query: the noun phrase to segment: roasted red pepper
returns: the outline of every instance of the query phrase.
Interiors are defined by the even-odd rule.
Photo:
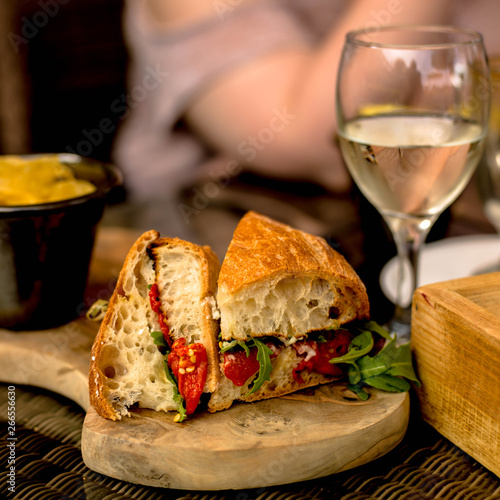
[[[206,349],[201,343],[197,343],[186,345],[186,339],[182,338],[175,341],[172,345],[172,349],[167,358],[167,362],[177,380],[179,392],[186,403],[186,414],[192,414],[197,408],[207,377],[207,366],[208,368]]]
[[[249,350],[249,355],[247,356],[246,351],[242,349],[236,349],[224,353],[224,361],[223,368],[225,376],[237,386],[243,386],[247,381],[250,378],[258,372],[260,368],[260,364],[257,359],[258,347],[251,347]],[[269,357],[272,359],[276,357],[282,349],[282,347],[277,347],[273,342],[266,342],[267,347],[269,347],[274,353]]]
[[[170,337],[168,324],[167,323],[167,317],[161,309],[161,303],[159,297],[159,291],[158,287],[155,282],[151,287],[148,293],[152,310],[156,313],[158,317],[158,321],[165,340],[171,349],[172,345],[172,341]]]
[[[224,353],[224,363],[223,368],[225,376],[237,386],[243,386],[248,379],[259,371],[260,364],[257,360],[257,348],[251,348],[249,356],[247,357],[246,352],[242,350],[238,350],[233,352],[228,352]]]
[[[337,365],[329,362],[330,359],[346,354],[353,337],[351,333],[345,330],[338,330],[324,335],[326,342],[319,342],[312,340],[306,340],[297,342],[293,345],[299,354],[305,354],[305,357],[293,371],[294,380],[299,383],[303,383],[300,371],[307,370],[325,375],[337,377],[341,377],[343,373],[342,369]]]

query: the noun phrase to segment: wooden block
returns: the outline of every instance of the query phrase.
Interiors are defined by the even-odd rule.
[[[494,473],[500,476],[500,273],[492,273],[423,286],[416,291],[413,299],[411,345],[416,367],[422,386],[417,392],[422,417],[439,432]]]

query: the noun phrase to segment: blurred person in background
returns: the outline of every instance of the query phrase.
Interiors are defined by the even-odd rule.
[[[351,182],[335,143],[335,89],[337,68],[346,32],[351,29],[390,24],[453,24],[478,29],[484,33],[489,50],[498,51],[498,34],[492,1],[467,2],[462,0],[238,0],[129,0],[125,8],[124,27],[131,59],[125,119],[115,143],[114,155],[116,163],[124,170],[126,186],[132,199],[169,197],[200,179],[226,179],[246,170],[268,178],[313,182],[334,193],[344,193],[350,189]]]

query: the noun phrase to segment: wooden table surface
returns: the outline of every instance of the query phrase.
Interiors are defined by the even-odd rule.
[[[14,496],[7,488],[5,471],[0,484],[0,496],[7,498],[130,499],[134,498],[266,500],[336,499],[363,500],[368,498],[455,499],[500,499],[500,479],[421,420],[412,394],[410,424],[403,441],[385,456],[349,471],[295,484],[214,492],[195,492],[148,487],[113,479],[88,469],[82,461],[80,437],[86,412],[78,405],[54,392],[28,385],[14,384],[16,412],[16,477],[18,487]],[[175,204],[133,213],[131,207],[111,206],[99,231],[86,299],[88,305],[97,298],[107,298],[112,293],[120,268],[116,263],[124,258],[129,247],[142,232],[151,228],[159,229],[162,235],[188,237],[193,241],[212,245],[221,257],[237,221],[247,208],[261,208],[262,212],[293,223],[303,229],[316,229],[318,234],[329,236],[332,243],[352,258],[356,268],[364,273],[368,264],[382,266],[393,250],[390,238],[378,232],[380,225],[367,232],[363,230],[367,225],[358,218],[365,210],[345,199],[332,201],[320,195],[311,202],[302,196],[295,204],[296,195],[267,196],[268,191],[239,199],[243,186],[238,186],[214,201],[188,224],[170,211],[177,209]],[[443,237],[494,232],[477,204],[475,193],[472,189],[464,194],[437,231],[436,237]],[[8,398],[13,384],[6,380],[0,387],[0,419],[7,424]],[[379,237],[378,243],[386,253],[380,258],[366,254],[366,249]],[[8,449],[0,453],[3,461],[7,461]],[[378,279],[377,270],[375,266],[369,272]],[[252,205],[255,200],[263,203],[258,206]],[[325,210],[316,218],[319,209]]]

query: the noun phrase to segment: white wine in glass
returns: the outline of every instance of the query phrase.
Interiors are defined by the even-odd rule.
[[[488,66],[481,35],[475,32],[451,27],[417,26],[388,27],[354,31],[347,34],[337,80],[337,115],[339,139],[344,160],[358,188],[381,214],[391,230],[397,247],[402,279],[404,267],[410,265],[413,292],[417,285],[419,251],[428,233],[437,218],[461,193],[469,181],[481,157],[488,121],[490,92]],[[388,326],[402,342],[409,340],[411,307],[399,296],[394,317]]]

